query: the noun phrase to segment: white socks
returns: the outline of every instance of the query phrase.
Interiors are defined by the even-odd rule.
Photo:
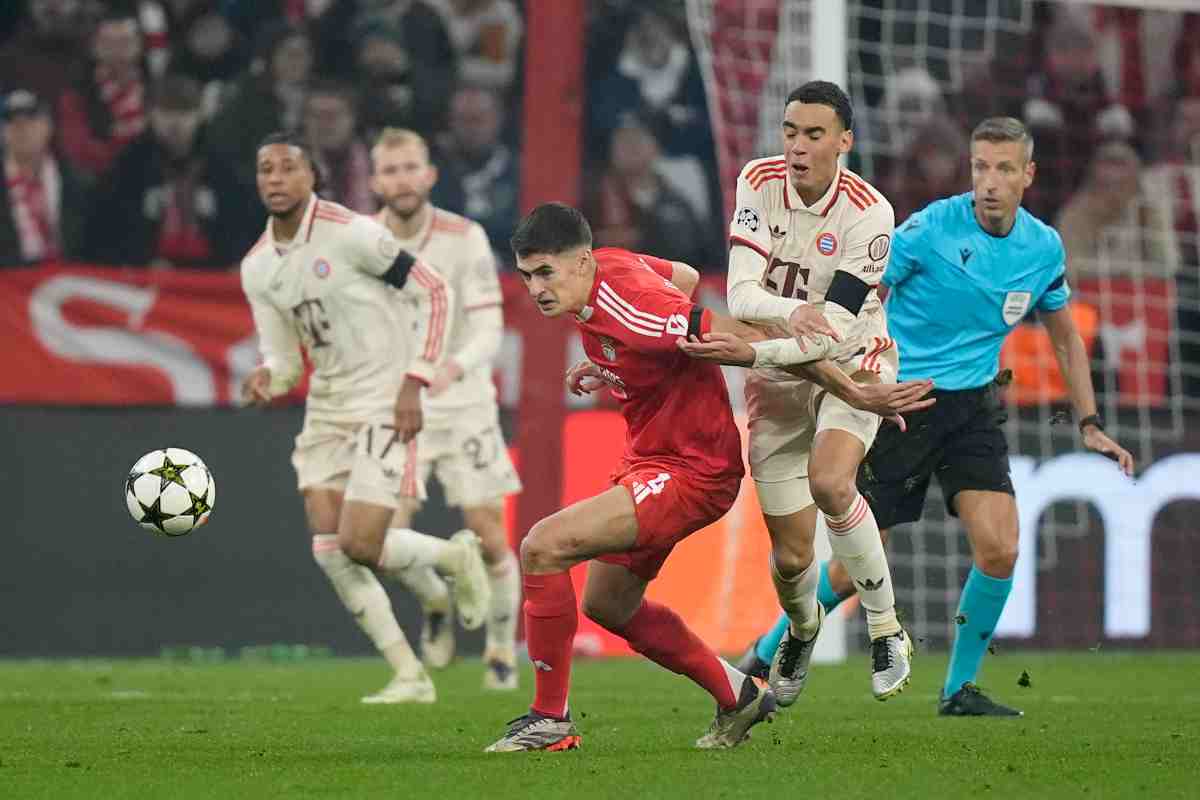
[[[398,575],[390,571],[385,571],[386,576],[397,578],[418,600],[425,613],[434,612],[448,613],[451,606],[449,589],[444,580],[430,567],[414,567],[400,571]]]
[[[779,573],[773,554],[770,560],[771,572],[780,604],[790,621],[792,635],[804,641],[808,641],[816,634],[819,621],[817,598],[817,590],[819,579],[819,566],[815,559],[806,569],[797,576],[786,578]]]
[[[867,617],[869,635],[872,640],[900,632],[901,628],[896,616],[894,592],[889,567],[876,520],[866,500],[858,493],[846,512],[840,515],[830,516],[819,512],[817,519],[818,536],[823,529],[828,536],[834,557],[843,563],[854,583]]]
[[[403,572],[414,568],[431,567],[442,573],[453,573],[459,568],[460,548],[453,545],[450,541],[418,532],[407,528],[389,528],[382,547],[379,566],[386,574],[400,578]]]
[[[491,603],[486,625],[486,649],[512,650],[515,645],[515,635],[518,618],[521,588],[521,580],[519,563],[515,555],[507,549],[503,558],[499,563],[488,566],[488,573],[491,590]]]
[[[328,577],[341,601],[376,647],[387,659],[397,674],[402,677],[416,677],[422,674],[423,670],[395,618],[388,595],[376,576],[370,569],[352,561],[338,546],[336,535],[313,535],[312,547],[314,559]]]

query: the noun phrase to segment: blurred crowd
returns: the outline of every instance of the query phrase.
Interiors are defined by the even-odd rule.
[[[524,10],[520,0],[23,0],[0,10],[0,92],[4,92],[2,145],[7,179],[0,200],[0,265],[18,265],[58,258],[110,264],[227,269],[236,262],[261,231],[262,215],[254,186],[254,146],[265,134],[280,129],[299,132],[312,144],[324,176],[323,196],[363,213],[378,207],[370,188],[370,143],[384,126],[412,128],[427,138],[440,174],[433,201],[482,223],[503,263],[510,261],[507,240],[518,218]],[[681,0],[599,0],[588,5],[585,197],[601,243],[660,253],[715,270],[723,262],[724,240],[712,222],[721,212],[703,84],[688,38]]]
[[[1174,388],[1186,397],[1200,398],[1200,80],[1200,14],[1097,5],[1033,2],[1028,33],[998,31],[993,58],[960,64],[959,89],[950,90],[956,81],[924,64],[905,65],[886,75],[882,69],[867,98],[871,123],[861,134],[859,150],[869,153],[873,177],[894,205],[898,222],[936,198],[969,189],[967,134],[985,116],[1004,115],[1022,118],[1034,133],[1037,176],[1023,204],[1060,232],[1068,255],[1068,277],[1079,298],[1099,311],[1093,352],[1115,372],[1129,367],[1118,363],[1130,350],[1147,355],[1161,367],[1177,344],[1182,384]]]
[[[299,132],[312,144],[324,176],[323,196],[366,214],[377,208],[370,186],[369,144],[384,126],[411,128],[428,138],[441,173],[434,202],[480,221],[501,255],[517,218],[519,179],[517,129],[523,17],[512,0],[25,0],[5,4],[0,19],[0,90],[3,94],[3,154],[6,180],[0,187],[0,265],[28,264],[58,258],[110,264],[227,269],[236,263],[261,232],[264,218],[254,185],[254,149],[264,135],[279,129]]]
[[[276,128],[298,131],[311,142],[325,177],[324,195],[359,212],[372,212],[369,145],[383,126],[411,127],[429,139],[440,174],[433,202],[481,222],[501,259],[508,261],[507,239],[518,217],[524,11],[521,0],[23,0],[0,10],[0,92],[4,93],[2,149],[6,180],[0,186],[0,265],[26,264],[57,258],[130,265],[229,268],[256,238],[264,220],[254,187],[253,146]],[[1084,288],[1126,278],[1162,281],[1172,302],[1182,360],[1200,366],[1200,15],[1095,5],[1033,2],[1027,32],[1000,31],[989,58],[964,59],[953,78],[928,61],[885,70],[867,47],[852,68],[877,73],[865,82],[854,165],[886,192],[899,221],[932,200],[970,188],[966,133],[980,118],[998,114],[1020,117],[1034,130],[1038,176],[1025,205],[1060,231],[1067,248],[1071,283]],[[683,0],[592,0],[587,6],[583,197],[599,243],[648,251],[717,272],[724,266],[724,206],[701,67],[689,36]],[[859,38],[883,35],[865,21],[856,28]],[[1200,397],[1200,368],[1185,389]]]

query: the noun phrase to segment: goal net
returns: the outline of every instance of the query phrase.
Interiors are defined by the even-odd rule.
[[[1081,456],[1075,425],[1062,419],[1071,406],[1042,326],[1019,325],[1006,344],[1003,366],[1013,370],[1006,425],[1022,517],[1022,555],[1013,596],[997,635],[1040,646],[1094,646],[1105,641],[1199,646],[1200,600],[1187,588],[1200,578],[1196,516],[1200,480],[1185,471],[1200,465],[1182,454],[1200,452],[1200,113],[1200,22],[1177,2],[1060,3],[1017,0],[845,0],[843,29],[822,22],[826,0],[686,0],[690,36],[704,76],[727,214],[737,173],[748,159],[780,152],[779,121],[788,91],[810,78],[834,78],[848,90],[856,110],[856,142],[848,164],[880,188],[896,207],[898,222],[934,198],[970,189],[966,140],[971,127],[986,115],[1020,116],[1034,131],[1039,174],[1025,205],[1059,229],[1068,248],[1074,317],[1092,357],[1093,377],[1109,432],[1136,456],[1142,475],[1136,485],[1117,479],[1115,465]],[[971,560],[968,544],[934,485],[921,523],[898,529],[889,548],[899,603],[915,635],[938,647],[952,638],[957,597]],[[820,54],[840,47],[843,75],[831,75]]]

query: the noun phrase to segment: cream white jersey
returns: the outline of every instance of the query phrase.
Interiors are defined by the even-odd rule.
[[[391,413],[397,392],[406,374],[428,384],[441,358],[454,310],[452,290],[438,273],[420,260],[409,267],[406,277],[396,271],[401,248],[391,233],[372,219],[320,198],[311,195],[295,239],[286,243],[276,242],[271,222],[241,263],[242,286],[251,306],[265,366],[271,370],[271,394],[286,393],[303,374],[302,346],[313,367],[307,399],[307,415],[330,421],[356,422]],[[385,282],[385,275],[403,286],[400,290]]]
[[[495,404],[496,392],[492,376],[494,364],[503,334],[502,296],[495,257],[483,228],[475,221],[429,205],[424,226],[411,238],[398,240],[401,247],[437,269],[453,289],[454,301],[453,320],[448,331],[445,358],[454,361],[463,371],[462,377],[436,396],[425,395],[424,404],[429,426],[452,425],[462,409],[483,404],[489,406]],[[382,223],[386,211],[380,211],[375,218]]]
[[[789,179],[784,155],[750,161],[738,176],[736,206],[730,228],[731,258],[726,290],[731,314],[742,321],[785,325],[792,310],[803,302],[818,305],[843,341],[829,355],[845,368],[863,348],[872,346],[872,337],[886,337],[886,322],[876,289],[888,262],[894,223],[894,210],[881,193],[856,174],[840,166],[826,194],[806,207]],[[783,373],[767,372],[762,377],[794,381]],[[743,257],[733,251],[744,247],[758,256]]]
[[[731,314],[745,321],[784,326],[790,313],[801,303],[813,303],[842,337],[824,355],[848,374],[868,370],[888,382],[896,380],[897,352],[887,333],[886,319],[875,290],[887,265],[894,225],[894,212],[884,196],[851,171],[839,168],[827,192],[809,207],[804,204],[790,181],[784,156],[750,161],[738,178],[735,211],[730,230],[731,246],[727,293]],[[745,386],[749,424],[749,459],[751,472],[760,487],[779,481],[806,479],[813,437],[820,426],[814,388],[809,382],[781,370],[757,368],[748,375]],[[864,424],[838,425],[859,436],[868,447],[879,422],[876,418]],[[788,489],[788,504],[796,502],[793,489]],[[821,404],[826,414],[838,404]]]

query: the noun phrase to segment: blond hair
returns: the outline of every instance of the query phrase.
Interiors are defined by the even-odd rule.
[[[371,151],[373,162],[377,153],[382,150],[397,148],[409,145],[415,145],[421,149],[425,155],[427,161],[431,159],[428,145],[424,137],[420,134],[412,130],[404,128],[386,127],[379,134]]]

